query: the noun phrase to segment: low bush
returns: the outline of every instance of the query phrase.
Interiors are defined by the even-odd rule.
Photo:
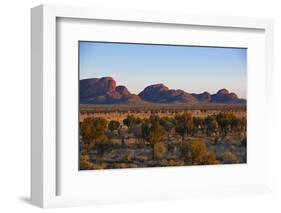
[[[155,159],[162,159],[164,156],[166,152],[166,147],[164,143],[161,142],[159,143],[154,144],[154,155]]]
[[[230,164],[239,163],[238,159],[235,154],[229,151],[228,151],[224,153],[223,156],[223,163],[226,164]]]

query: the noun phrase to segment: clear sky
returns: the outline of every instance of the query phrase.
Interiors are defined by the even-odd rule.
[[[240,98],[246,98],[246,83],[247,55],[247,49],[239,48],[223,48],[201,47],[184,46],[158,45],[130,44],[90,42],[80,42],[80,79],[97,78],[108,76],[113,77],[116,81],[117,85],[125,85],[130,92],[137,94],[142,91],[145,87],[153,84],[162,83],[172,89],[181,89],[191,93],[200,93],[206,91],[213,93],[217,92],[220,88],[226,88],[231,92],[235,92]]]

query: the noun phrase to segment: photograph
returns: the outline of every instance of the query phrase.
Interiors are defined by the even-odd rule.
[[[162,167],[189,166],[217,165],[222,166],[226,164],[247,164],[247,48],[219,47],[166,44],[123,43],[115,42],[86,41],[78,41],[78,56],[79,110],[78,127],[79,135],[78,141],[79,147],[79,170],[91,170]]]

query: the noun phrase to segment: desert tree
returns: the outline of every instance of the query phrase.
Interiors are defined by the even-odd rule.
[[[155,157],[154,155],[155,151],[154,153],[155,144],[159,142],[160,142],[160,141],[162,137],[161,127],[159,121],[154,121],[153,123],[152,121],[151,127],[149,129],[148,141],[150,144],[153,150],[153,160]]]
[[[220,127],[221,132],[225,134],[223,135],[226,136],[231,123],[231,118],[232,120],[233,115],[232,113],[222,112],[220,112],[216,117],[217,122],[219,127]]]
[[[204,119],[199,117],[193,117],[193,133],[196,133],[200,130],[204,128],[205,122],[204,124]]]
[[[133,115],[128,115],[123,121],[124,125],[128,126],[126,127],[131,127],[132,125],[141,124],[142,120],[142,119]]]
[[[147,141],[148,141],[152,149],[152,156],[154,160],[155,156],[154,154],[155,152],[154,147],[155,149],[155,144],[161,141],[162,137],[162,129],[158,118],[156,119],[150,119],[152,118],[144,120],[144,121],[141,126],[142,134],[142,138]]]
[[[106,136],[107,122],[104,118],[98,117],[94,117],[96,118],[86,118],[82,123],[80,127],[80,131],[82,138],[83,141],[87,144],[88,150],[92,149],[95,145],[99,144],[103,144],[106,140],[107,139]]]
[[[115,120],[111,120],[108,125],[108,129],[113,132],[114,131],[119,129],[120,125],[120,123],[119,122]]]
[[[115,120],[111,120],[108,125],[108,128],[107,135],[110,139],[111,138],[115,136],[118,136],[119,132],[120,134],[119,127],[120,129],[120,124],[119,122]]]
[[[160,118],[157,114],[153,113],[152,113],[149,118],[149,120],[151,123],[155,123],[158,122],[159,123],[160,122]]]
[[[128,131],[130,133],[132,133],[135,138],[139,141],[141,138],[142,140],[142,125],[140,124],[136,125],[134,125],[129,128]]]
[[[206,133],[208,137],[209,135],[209,134],[213,132],[217,129],[218,125],[218,124],[215,118],[213,117],[215,116],[210,116],[210,115],[206,117],[204,121],[205,123],[206,129]]]
[[[160,119],[160,124],[163,128],[167,134],[168,139],[170,138],[170,134],[172,130],[174,127],[174,123],[172,118],[164,117]]]
[[[176,115],[175,118],[175,130],[182,138],[182,143],[184,140],[185,135],[190,135],[192,133],[193,127],[193,119],[190,113],[184,113],[181,115]]]
[[[240,122],[241,120],[235,116],[233,116],[230,118],[231,122],[230,120],[231,131],[236,131],[240,129],[241,127]]]
[[[142,136],[143,140],[144,140],[148,141],[149,131],[151,124],[148,119],[145,119],[141,125],[142,132]]]
[[[125,141],[127,130],[123,128],[119,128],[118,133],[119,136],[121,140],[121,145],[124,146],[125,145]]]

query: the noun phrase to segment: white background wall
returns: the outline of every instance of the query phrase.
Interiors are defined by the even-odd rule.
[[[1,74],[0,81],[1,100],[0,107],[1,134],[0,145],[0,212],[36,212],[41,210],[29,204],[30,172],[30,69],[30,8],[43,3],[70,4],[74,5],[107,7],[129,9],[152,10],[166,12],[182,12],[194,14],[206,14],[259,17],[269,17],[275,19],[275,89],[273,93],[276,99],[275,106],[275,118],[272,126],[275,130],[274,141],[272,141],[272,168],[274,172],[274,193],[269,195],[216,198],[205,198],[180,201],[115,205],[48,210],[46,211],[59,212],[63,211],[74,212],[78,211],[89,212],[177,212],[190,212],[248,212],[281,212],[281,168],[280,164],[281,160],[280,118],[281,101],[280,85],[281,81],[280,76],[281,64],[279,60],[281,53],[281,7],[278,0],[205,0],[184,1],[176,0],[165,1],[161,0],[100,0],[82,0],[78,1],[70,0],[43,1],[35,0],[2,0],[0,8],[0,23],[1,28],[0,35],[0,70]]]

